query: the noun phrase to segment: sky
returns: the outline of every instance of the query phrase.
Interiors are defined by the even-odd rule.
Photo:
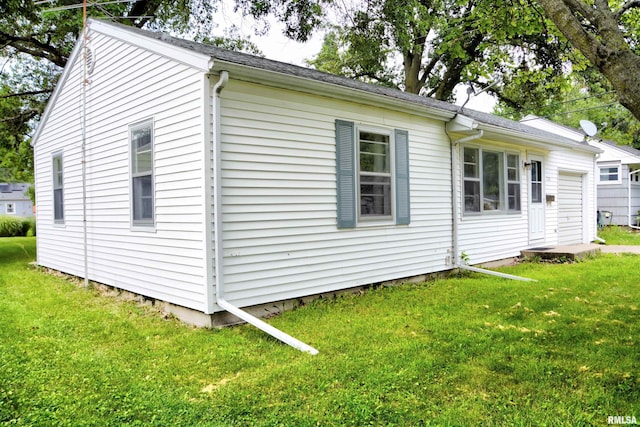
[[[313,58],[321,49],[323,38],[323,33],[315,33],[307,43],[301,43],[288,39],[283,33],[283,25],[273,19],[269,21],[270,31],[265,36],[257,36],[254,32],[254,22],[252,18],[243,16],[239,13],[233,13],[233,0],[223,0],[216,14],[216,21],[218,25],[215,34],[222,36],[224,29],[233,25],[239,29],[240,35],[251,40],[267,58],[306,67],[305,60]],[[472,97],[466,105],[466,107],[486,112],[491,112],[495,104],[495,99],[484,93],[477,97]],[[466,99],[466,91],[464,87],[460,87],[456,92],[457,97],[456,104],[461,105]]]

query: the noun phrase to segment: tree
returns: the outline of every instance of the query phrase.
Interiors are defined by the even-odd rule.
[[[549,91],[555,91],[563,78],[563,64],[566,60],[566,42],[544,17],[541,11],[526,0],[509,0],[501,2],[486,0],[407,0],[400,5],[395,0],[365,0],[357,9],[341,11],[339,15],[345,17],[341,25],[330,32],[320,53],[309,64],[319,69],[351,77],[398,87],[408,92],[421,94],[443,100],[452,100],[455,87],[462,82],[474,83],[477,87],[487,87],[489,83],[497,81],[490,90],[516,106],[522,104],[521,94],[505,90],[512,82],[528,80],[536,85],[546,81],[544,93],[535,93],[539,100],[549,98]]]
[[[0,56],[2,60],[0,82],[0,168],[2,172],[2,180],[32,181],[33,168],[32,153],[28,136],[42,112],[60,74],[67,61],[82,28],[82,3],[56,2],[36,2],[29,0],[4,0],[0,5]],[[219,1],[195,0],[139,0],[131,3],[119,2],[90,3],[90,16],[96,18],[107,18],[124,24],[172,31],[179,34],[189,34],[192,38],[228,48],[261,54],[253,42],[238,36],[237,29],[229,28],[224,37],[209,38],[214,26],[213,13]]]
[[[517,110],[502,102],[496,104],[495,113],[515,120],[519,120],[528,114],[533,114],[576,129],[580,128],[580,121],[586,119],[596,124],[598,131],[597,138],[612,140],[619,144],[633,146],[640,149],[640,122],[634,118],[632,114],[617,101],[615,92],[608,80],[593,67],[589,66],[585,69],[571,73],[567,82],[555,98],[542,105],[530,105],[524,110]]]
[[[590,1],[574,0],[537,0],[548,16],[577,50],[581,52],[609,81],[616,92],[619,102],[640,120],[640,51],[638,26],[640,21],[640,1],[634,0],[594,0]]]

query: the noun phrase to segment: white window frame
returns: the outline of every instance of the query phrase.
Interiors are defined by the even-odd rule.
[[[356,163],[355,167],[356,173],[356,193],[357,215],[359,224],[384,223],[393,223],[395,220],[396,191],[395,187],[396,183],[395,174],[395,148],[394,133],[393,129],[362,125],[356,125],[355,129],[356,155]],[[364,176],[380,176],[389,177],[389,197],[390,215],[362,214],[362,205],[361,178]],[[384,136],[388,139],[388,152],[389,173],[379,173],[365,172],[361,171],[361,163],[360,159],[361,153],[361,131]]]
[[[5,213],[8,215],[14,215],[16,214],[16,210],[15,203],[11,202],[7,202],[5,206]]]
[[[52,154],[52,215],[54,224],[65,224],[64,182],[64,158],[62,152],[56,152]],[[56,194],[60,194],[61,210],[61,217],[56,217]],[[58,157],[60,160],[60,167],[58,171],[56,166]]]
[[[463,215],[468,216],[519,214],[522,212],[522,174],[520,170],[520,153],[518,152],[505,150],[498,148],[483,147],[474,145],[463,145],[460,161],[461,163],[461,199]],[[484,173],[484,153],[499,154],[500,169],[499,186],[499,196],[497,201],[500,205],[500,209],[485,209],[486,204],[484,194],[485,190]],[[465,182],[476,183],[479,188],[479,210],[467,210],[465,186]],[[518,185],[518,209],[509,209],[509,188],[514,185]],[[516,165],[515,170],[517,175],[517,180],[509,180],[509,169],[514,169],[509,167],[509,156],[516,156]],[[476,163],[465,162],[465,149],[474,150],[477,152],[477,156]],[[465,176],[465,166],[475,166],[475,176]]]
[[[631,181],[631,185],[635,186],[639,186],[640,184],[640,173],[635,173],[637,174],[630,175],[629,177]],[[639,170],[636,166],[635,170],[634,168],[630,168],[629,171],[629,173]]]
[[[130,125],[128,132],[128,138],[130,158],[129,164],[130,172],[130,219],[132,229],[144,230],[148,231],[155,230],[155,217],[156,213],[155,198],[155,153],[154,147],[155,143],[154,124],[153,118],[149,118]],[[137,130],[148,128],[150,132],[150,169],[141,172],[137,171],[136,164],[137,159],[136,155],[142,153],[136,151],[136,147],[134,147],[134,134]],[[137,179],[146,177],[150,177],[151,181],[150,196],[141,196],[140,200],[136,200],[137,192],[135,188]],[[136,218],[138,209],[142,209],[142,201],[146,198],[151,198],[151,213],[150,217]]]
[[[604,162],[598,164],[598,185],[620,185],[622,182],[622,168],[620,162]],[[616,168],[617,172],[614,173],[618,176],[616,180],[602,180],[602,169],[612,169]],[[609,172],[605,175],[609,176],[613,175],[613,173]]]

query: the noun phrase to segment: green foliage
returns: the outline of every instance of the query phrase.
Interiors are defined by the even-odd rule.
[[[563,64],[566,59],[565,42],[546,20],[534,4],[524,0],[513,0],[504,2],[447,0],[427,2],[413,0],[399,8],[393,0],[371,0],[361,4],[359,8],[337,12],[343,17],[340,28],[334,28],[325,38],[324,45],[318,55],[307,63],[318,69],[350,77],[397,87],[412,93],[417,93],[443,100],[451,100],[456,86],[461,83],[485,87],[493,81],[498,81],[490,90],[512,105],[523,105],[526,99],[535,98],[534,103],[541,103],[563,80]],[[525,81],[536,88],[545,81],[544,89],[525,93],[510,88]],[[402,59],[402,67],[397,63]]]
[[[195,329],[158,315],[150,308],[80,288],[71,281],[26,266],[35,256],[35,239],[9,238],[0,242],[0,425],[203,425],[217,426],[410,425],[442,426],[451,425],[604,425],[610,414],[632,414],[640,405],[640,362],[637,358],[640,332],[640,290],[637,285],[637,256],[602,256],[576,264],[520,264],[500,271],[538,279],[537,283],[516,282],[476,274],[421,284],[382,287],[362,294],[319,300],[268,322],[321,350],[317,357],[298,352],[248,325],[220,330]]]
[[[25,236],[29,228],[28,222],[25,226],[25,219],[19,217],[8,215],[0,215],[0,237],[4,237]]]
[[[555,83],[550,83],[556,88],[552,90],[547,87],[548,82],[537,82],[517,81],[511,88],[515,94],[512,98],[516,98],[520,94],[521,102],[515,106],[503,101],[498,103],[494,112],[502,116],[518,120],[527,114],[534,114],[573,128],[578,129],[580,120],[589,120],[597,125],[598,131],[597,137],[606,140],[611,140],[622,145],[631,145],[640,149],[640,122],[626,109],[617,102],[616,95],[608,81],[601,76],[593,67],[586,65],[569,75],[569,79],[559,80]],[[540,91],[540,95],[547,93],[549,98],[537,97],[529,97],[529,93]]]

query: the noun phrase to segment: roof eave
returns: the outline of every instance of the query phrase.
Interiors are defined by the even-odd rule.
[[[290,89],[300,92],[348,101],[355,101],[379,107],[383,106],[399,111],[406,112],[446,122],[455,116],[455,112],[409,101],[382,93],[375,93],[353,87],[327,82],[315,80],[307,77],[303,77],[236,63],[214,59],[214,64],[210,71],[216,74],[223,70],[229,72],[231,78],[277,88]]]

